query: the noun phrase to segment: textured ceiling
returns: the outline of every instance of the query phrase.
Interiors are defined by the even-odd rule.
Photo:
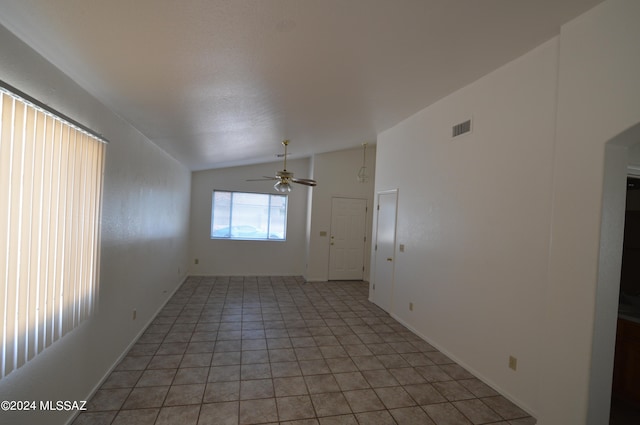
[[[280,140],[290,138],[293,157],[360,146],[363,142],[375,143],[376,134],[560,33],[559,26],[601,1],[591,0],[144,0],[0,0],[1,23],[166,151],[193,170],[270,161],[281,151]]]

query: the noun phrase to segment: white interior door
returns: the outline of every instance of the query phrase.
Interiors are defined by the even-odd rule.
[[[329,266],[329,280],[362,280],[364,268],[365,227],[366,215],[366,200],[362,199],[333,197],[332,202]]]
[[[375,270],[373,286],[373,301],[380,307],[388,312],[392,312],[393,298],[394,272],[396,232],[397,190],[378,192],[377,216],[375,250]]]

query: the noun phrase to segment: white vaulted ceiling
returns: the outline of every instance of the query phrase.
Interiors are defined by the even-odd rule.
[[[0,0],[1,23],[166,151],[193,170],[277,160],[281,139],[290,138],[293,157],[359,146],[362,142],[375,142],[376,134],[556,35],[561,25],[602,0],[55,0]]]

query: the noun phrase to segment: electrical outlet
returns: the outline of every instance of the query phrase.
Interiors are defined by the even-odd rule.
[[[517,358],[513,357],[514,356],[509,356],[509,368],[515,371],[517,370]]]
[[[411,301],[409,304],[409,310],[412,311],[413,311],[413,304]]]
[[[400,244],[399,247],[399,251],[401,252],[405,252],[405,246],[404,244]]]

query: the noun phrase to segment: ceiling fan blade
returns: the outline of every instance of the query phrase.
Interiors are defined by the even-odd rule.
[[[279,180],[279,178],[275,177],[273,177],[263,176],[263,178],[255,179],[248,179],[244,181],[264,181],[275,180]]]
[[[292,178],[292,181],[295,183],[301,184],[309,186],[313,186],[312,187],[317,185],[317,183],[315,180],[309,179]]]
[[[316,186],[316,181],[311,179],[302,179],[294,178],[292,172],[287,171],[286,167],[287,155],[288,157],[287,147],[289,143],[289,140],[285,140],[281,143],[284,147],[284,153],[276,156],[284,158],[284,165],[282,171],[277,171],[275,177],[267,176],[263,176],[259,179],[248,179],[245,181],[279,181],[274,188],[279,191],[290,191],[291,189],[289,183],[291,182],[308,186]]]

